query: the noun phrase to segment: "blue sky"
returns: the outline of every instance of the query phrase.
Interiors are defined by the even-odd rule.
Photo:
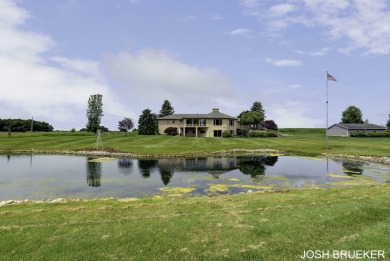
[[[118,122],[127,116],[137,122],[140,114],[146,107],[158,113],[164,100],[168,98],[177,113],[208,113],[214,108],[233,116],[250,108],[254,101],[261,101],[265,110],[267,119],[272,119],[281,127],[326,127],[326,70],[339,81],[329,83],[329,125],[340,121],[342,111],[352,104],[363,111],[363,119],[376,124],[385,125],[390,113],[389,69],[390,39],[390,3],[385,0],[225,0],[189,1],[167,0],[163,1],[141,0],[61,1],[45,0],[0,0],[0,118],[32,118],[48,122],[61,131],[85,127],[87,102],[90,94],[103,93],[104,113],[101,124],[116,131]]]

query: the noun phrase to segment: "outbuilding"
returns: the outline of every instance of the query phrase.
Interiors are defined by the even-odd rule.
[[[367,123],[359,124],[355,124],[339,123],[333,125],[328,128],[328,136],[342,136],[349,137],[351,133],[358,132],[374,132],[383,133],[385,132],[387,128],[385,127],[373,124],[365,124]]]

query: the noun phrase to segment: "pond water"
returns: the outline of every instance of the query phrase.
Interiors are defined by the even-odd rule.
[[[58,198],[103,198],[114,197],[118,198],[135,197],[186,196],[235,193],[253,191],[274,190],[282,188],[344,187],[366,184],[376,184],[390,180],[390,167],[378,164],[321,158],[313,158],[290,156],[245,156],[181,159],[132,159],[92,158],[77,156],[47,155],[0,155],[0,201],[9,199],[20,200],[24,199],[39,200]]]

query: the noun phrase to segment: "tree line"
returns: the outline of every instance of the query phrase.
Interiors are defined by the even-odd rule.
[[[53,126],[48,123],[41,121],[34,121],[31,119],[26,120],[20,119],[0,119],[0,132],[26,132],[31,131],[31,127],[33,127],[32,131],[49,132],[53,131]]]

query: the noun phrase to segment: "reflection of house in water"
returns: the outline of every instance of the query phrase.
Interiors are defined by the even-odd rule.
[[[173,174],[175,170],[184,171],[198,171],[207,172],[211,174],[214,178],[219,178],[220,175],[232,170],[239,168],[241,172],[245,174],[249,174],[252,176],[263,175],[265,170],[265,165],[272,166],[277,162],[278,157],[264,156],[243,157],[225,157],[203,158],[177,159],[162,159],[158,160],[159,169],[166,172],[170,171]]]
[[[89,186],[96,187],[100,187],[101,185],[101,175],[102,177],[101,170],[101,163],[99,162],[91,162],[89,161],[93,159],[91,158],[87,158],[87,175],[86,173],[87,179],[87,183]]]

